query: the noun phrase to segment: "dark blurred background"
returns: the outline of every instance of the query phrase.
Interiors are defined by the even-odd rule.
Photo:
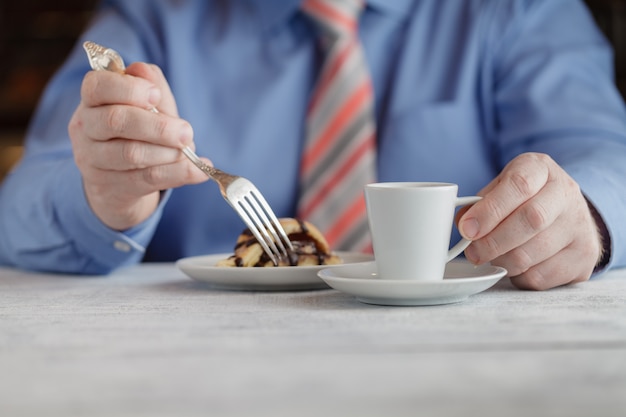
[[[21,0],[15,1],[1,0],[0,5],[0,181],[21,154],[21,145],[26,127],[44,86],[63,60],[88,21],[97,0]],[[626,0],[586,0],[599,25],[614,46],[616,53],[616,81],[622,95],[626,97]]]

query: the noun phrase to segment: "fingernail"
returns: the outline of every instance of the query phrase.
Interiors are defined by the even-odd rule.
[[[149,90],[149,95],[148,99],[150,104],[154,106],[156,106],[160,101],[161,94],[159,89],[155,87],[154,87]]]
[[[469,218],[463,220],[461,224],[460,231],[463,236],[469,239],[472,239],[478,235],[479,231],[479,224],[476,218]]]

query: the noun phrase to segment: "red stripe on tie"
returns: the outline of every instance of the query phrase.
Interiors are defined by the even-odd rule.
[[[334,247],[340,238],[344,236],[351,228],[355,223],[359,222],[362,217],[366,215],[366,206],[363,194],[361,193],[358,197],[343,213],[325,234],[325,236],[331,248]]]
[[[374,134],[369,132],[367,141],[362,141],[358,146],[335,172],[320,188],[313,199],[306,206],[302,207],[300,216],[306,218],[324,201],[326,197],[341,180],[359,163],[362,158],[374,149]]]
[[[328,21],[345,28],[345,30],[352,32],[356,31],[356,23],[355,19],[342,13],[340,10],[314,0],[308,0],[304,2],[303,7],[310,13],[321,17],[321,20]]]
[[[352,52],[357,45],[355,42],[348,42],[345,46],[335,57],[333,61],[328,66],[326,71],[322,75],[315,90],[308,107],[308,114],[313,114],[317,107],[319,101],[326,93],[331,83],[340,69],[351,55]]]
[[[343,104],[340,109],[319,137],[315,139],[315,145],[306,151],[302,159],[302,174],[306,175],[308,172],[325,153],[325,152],[348,122],[352,120],[353,116],[362,105],[366,103],[366,99],[371,96],[371,85],[368,79],[364,81]]]

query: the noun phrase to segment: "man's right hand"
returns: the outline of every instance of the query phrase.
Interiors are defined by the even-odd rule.
[[[193,132],[189,123],[179,117],[175,101],[167,82],[158,67],[143,63],[136,63],[129,66],[124,74],[102,71],[89,71],[82,82],[81,101],[74,113],[68,127],[76,163],[83,177],[84,191],[92,210],[103,223],[116,230],[124,230],[132,227],[147,219],[154,211],[159,203],[160,191],[188,184],[200,183],[207,180],[207,176],[187,160],[180,150],[185,146],[193,147]],[[152,108],[158,109],[158,113],[148,110]]]

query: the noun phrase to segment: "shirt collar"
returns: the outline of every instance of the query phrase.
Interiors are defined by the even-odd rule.
[[[264,31],[269,30],[276,25],[282,24],[298,11],[302,0],[275,0],[271,1],[263,0],[249,0],[260,17],[261,24]],[[406,17],[413,0],[365,0],[367,7],[384,14],[400,18]]]

